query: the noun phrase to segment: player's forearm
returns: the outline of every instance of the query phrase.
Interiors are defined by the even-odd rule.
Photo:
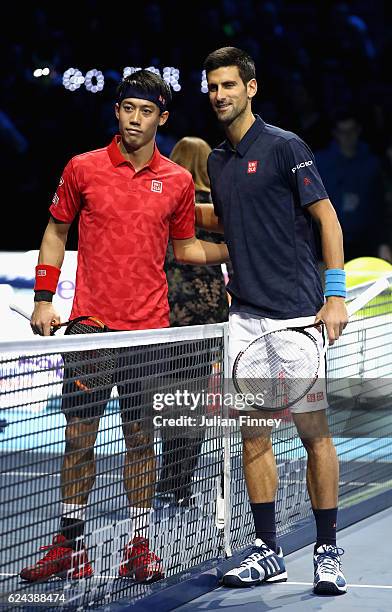
[[[344,269],[344,260],[343,237],[340,224],[336,216],[330,219],[324,220],[320,223],[322,254],[324,263],[327,269]]]
[[[214,208],[212,204],[200,204],[196,203],[195,208],[196,226],[210,232],[219,233],[223,233],[223,225],[219,222],[219,218],[215,215]]]
[[[40,264],[46,264],[61,268],[63,261],[65,252],[65,248],[68,232],[69,225],[64,224],[60,225],[56,224],[53,220],[50,220],[45,231],[40,248],[38,262]]]
[[[324,199],[316,202],[309,207],[309,211],[314,220],[317,224],[319,228],[321,237],[322,255],[324,263],[327,269],[335,269],[339,268],[343,269],[344,265],[343,237],[341,227],[335,210],[329,199]]]
[[[179,263],[197,265],[216,265],[227,262],[230,260],[227,245],[223,243],[217,244],[210,242],[200,240],[196,240],[190,245],[185,246],[180,250],[173,249],[176,259]]]

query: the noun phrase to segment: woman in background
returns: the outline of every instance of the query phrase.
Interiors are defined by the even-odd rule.
[[[200,266],[180,265],[176,262],[171,245],[169,244],[165,266],[168,284],[168,296],[170,308],[170,323],[173,327],[216,323],[227,321],[229,307],[223,274],[220,266]],[[173,495],[176,502],[187,506],[191,497],[192,478],[204,438],[204,431],[198,428],[198,435],[190,433],[189,437],[177,437],[178,429],[161,428],[163,461],[160,479],[157,492],[162,495]],[[210,184],[207,169],[207,160],[212,148],[203,140],[196,137],[183,137],[174,147],[170,157],[175,162],[185,168],[192,174],[198,203],[211,203]],[[192,377],[198,386],[199,392],[208,385],[208,372],[212,372],[213,362],[206,364],[206,354],[188,357],[184,368],[193,372]],[[212,234],[196,228],[196,237],[213,242],[223,242],[223,237],[217,234]],[[199,368],[195,367],[195,359],[200,359]]]
[[[168,294],[170,309],[170,320],[171,326],[182,326],[206,324],[227,321],[228,317],[228,301],[223,274],[220,266],[202,266],[180,265],[176,262],[171,245],[169,245],[165,268],[168,284]],[[203,140],[196,137],[184,137],[174,147],[170,157],[175,162],[189,171],[192,175],[195,186],[197,203],[211,203],[210,183],[207,171],[207,160],[212,148]],[[200,229],[196,229],[196,234],[198,238],[216,243],[223,242],[222,236],[212,234]]]

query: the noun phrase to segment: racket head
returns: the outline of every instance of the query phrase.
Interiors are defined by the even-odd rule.
[[[252,400],[250,404],[253,408],[270,412],[278,412],[294,405],[306,395],[316,381],[321,357],[320,349],[316,338],[303,328],[291,328],[269,331],[254,340],[242,351],[238,354],[233,365],[232,378],[236,391]]]
[[[68,370],[68,373],[73,381],[77,389],[84,392],[89,392],[101,390],[113,384],[113,375],[116,362],[114,349],[107,348],[97,349],[87,349],[80,351],[73,351],[63,354],[64,363]],[[64,335],[103,333],[110,330],[99,318],[88,316],[80,316],[65,323],[66,327]],[[56,331],[61,326],[57,326]]]

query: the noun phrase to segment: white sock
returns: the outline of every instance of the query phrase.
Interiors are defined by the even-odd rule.
[[[87,505],[69,504],[62,502],[61,505],[61,516],[65,518],[70,519],[85,521],[86,511]]]
[[[131,531],[131,539],[135,537],[141,537],[149,539],[150,533],[150,525],[153,509],[149,508],[129,507],[130,517],[132,522]]]

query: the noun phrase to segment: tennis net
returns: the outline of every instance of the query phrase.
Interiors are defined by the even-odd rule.
[[[0,436],[2,538],[1,542],[0,590],[3,600],[11,592],[27,604],[50,595],[73,608],[96,607],[125,598],[134,602],[150,595],[152,587],[139,553],[129,560],[129,577],[119,576],[127,544],[135,537],[148,537],[150,550],[161,560],[157,565],[165,577],[153,587],[165,588],[174,576],[180,577],[206,561],[220,560],[253,542],[253,524],[242,472],[242,446],[238,425],[225,425],[230,408],[224,400],[227,369],[227,326],[223,324],[184,328],[44,338],[0,344],[1,357]],[[330,422],[341,465],[340,504],[346,508],[390,488],[392,453],[389,380],[392,376],[390,345],[392,337],[392,302],[389,290],[376,298],[351,321],[342,339],[328,351]],[[277,508],[278,534],[290,534],[312,512],[305,486],[306,456],[288,412],[272,437],[280,480]],[[20,570],[36,563],[46,552],[37,549],[50,543],[58,531],[61,515],[80,523],[80,506],[86,506],[84,538],[94,575],[73,581],[73,562],[64,569],[62,581],[32,583],[19,579]],[[90,363],[103,366],[109,377],[96,381]],[[352,299],[362,288],[349,292]],[[75,539],[74,546],[80,545],[80,533]],[[75,426],[75,421],[83,420],[83,427]]]

